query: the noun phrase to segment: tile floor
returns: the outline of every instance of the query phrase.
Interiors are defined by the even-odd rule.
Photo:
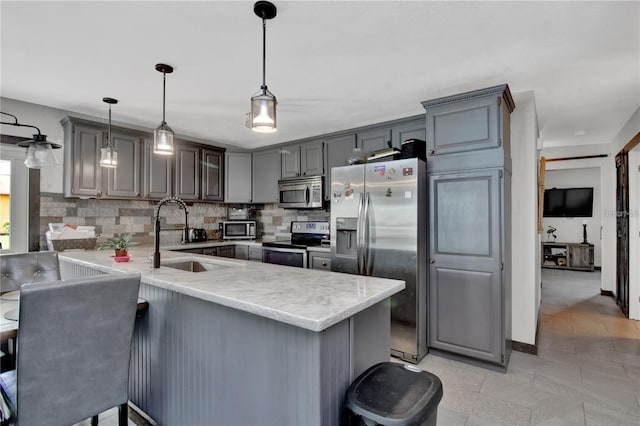
[[[640,322],[628,320],[620,312],[612,298],[600,295],[600,272],[592,273],[543,269],[542,302],[537,356],[513,351],[506,375],[435,356],[427,356],[418,366],[439,376],[443,383],[444,395],[438,409],[438,425],[557,425],[561,426],[584,425],[640,425]]]

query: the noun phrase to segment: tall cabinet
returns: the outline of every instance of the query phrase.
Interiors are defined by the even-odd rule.
[[[511,350],[511,297],[510,196],[511,188],[510,123],[509,116],[515,107],[507,84],[424,102],[426,113],[426,132],[429,199],[429,348],[434,352],[441,351],[455,357],[470,358],[506,368]]]

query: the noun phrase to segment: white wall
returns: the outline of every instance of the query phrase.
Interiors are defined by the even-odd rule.
[[[538,159],[537,142],[538,132],[536,106],[533,91],[513,94],[516,107],[511,117],[512,190],[511,194],[512,214],[512,340],[533,345],[535,343],[538,309],[540,301],[540,285],[539,248],[537,228],[537,218],[538,206],[537,197]]]
[[[611,143],[611,152],[614,156],[640,131],[640,108],[638,108],[630,117],[629,119],[623,127],[614,138]]]
[[[579,243],[583,241],[583,221],[587,222],[588,243],[594,244],[594,260],[595,266],[601,266],[601,243],[600,234],[602,210],[601,207],[601,183],[600,168],[589,168],[558,170],[551,170],[546,173],[545,180],[545,189],[559,188],[591,187],[594,189],[593,210],[593,216],[589,218],[557,218],[545,217],[543,221],[545,232],[542,240],[547,241],[547,236],[546,231],[550,225],[557,229],[555,233],[558,242]]]

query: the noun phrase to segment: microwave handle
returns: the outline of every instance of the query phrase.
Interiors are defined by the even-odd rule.
[[[308,186],[305,191],[306,204],[308,205],[310,201],[310,191]]]

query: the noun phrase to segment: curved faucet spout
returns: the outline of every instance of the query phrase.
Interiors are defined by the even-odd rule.
[[[188,213],[186,204],[180,199],[176,197],[166,197],[159,201],[154,210],[154,243],[153,266],[155,268],[160,268],[160,254],[159,250],[160,244],[160,240],[159,236],[160,232],[160,210],[163,205],[170,203],[176,203],[185,211],[185,225],[183,231],[182,240],[183,244],[189,242]]]

